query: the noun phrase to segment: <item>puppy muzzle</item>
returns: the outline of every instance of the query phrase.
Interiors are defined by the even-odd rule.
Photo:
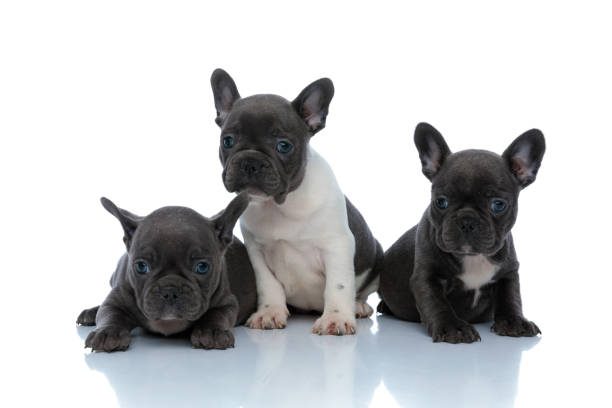
[[[280,204],[284,201],[288,192],[288,188],[287,183],[273,161],[265,154],[256,150],[245,150],[233,154],[226,163],[223,173],[223,181],[226,188],[229,192],[239,192],[246,191],[254,195],[274,197],[275,201]]]
[[[152,285],[144,292],[143,305],[143,312],[148,319],[153,320],[172,320],[176,319],[195,320],[201,316],[202,300],[199,289],[193,287],[191,283],[183,279],[172,277],[165,277],[156,282]]]
[[[453,214],[448,216],[444,221],[437,237],[438,245],[443,251],[466,255],[475,254],[490,254],[496,252],[496,235],[494,227],[488,220],[482,218],[474,211],[469,211],[461,210]]]

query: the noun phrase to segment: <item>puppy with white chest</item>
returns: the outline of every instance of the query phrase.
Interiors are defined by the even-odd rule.
[[[309,144],[310,138],[324,127],[329,105],[334,93],[333,82],[323,77],[308,86],[291,102],[277,95],[257,95],[241,98],[233,80],[225,71],[218,69],[212,73],[211,82],[217,114],[216,123],[221,127],[220,158],[224,168],[222,175],[225,188],[231,192],[248,192],[251,200],[247,209],[240,219],[241,230],[256,276],[259,309],[247,320],[248,327],[262,329],[284,328],[289,314],[287,305],[306,311],[323,312],[312,328],[315,334],[355,334],[355,317],[368,317],[373,311],[366,302],[368,295],[376,290],[383,253],[381,246],[374,238],[362,216],[343,194],[329,165]]]
[[[422,171],[432,183],[431,202],[418,225],[408,231],[385,253],[384,266],[381,276],[379,293],[382,299],[377,311],[390,314],[405,320],[424,323],[435,342],[470,343],[481,338],[472,324],[494,320],[492,331],[505,336],[534,336],[540,333],[539,328],[523,316],[518,273],[519,265],[513,243],[511,231],[517,216],[519,192],[535,180],[545,149],[545,140],[540,130],[532,129],[519,136],[501,155],[482,150],[467,150],[452,154],[441,134],[429,124],[421,123],[416,127],[414,139],[422,164]]]

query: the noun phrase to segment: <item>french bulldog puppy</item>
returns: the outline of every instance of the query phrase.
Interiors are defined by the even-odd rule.
[[[334,89],[331,80],[324,78],[311,83],[291,102],[278,95],[262,94],[241,98],[233,80],[224,70],[218,69],[212,73],[211,82],[217,114],[216,123],[221,127],[220,144],[220,158],[223,165],[222,179],[229,192],[247,192],[251,199],[247,209],[239,220],[246,247],[255,272],[258,298],[258,309],[246,322],[250,328],[265,329],[284,328],[289,314],[287,303],[298,310],[322,312],[322,316],[315,322],[312,332],[319,334],[355,334],[355,317],[368,317],[373,311],[366,302],[367,296],[377,289],[383,252],[360,213],[343,194],[329,165],[309,144],[310,138],[324,127]]]
[[[223,349],[235,346],[231,327],[244,322],[256,308],[256,291],[254,274],[244,247],[232,234],[233,227],[248,204],[247,193],[235,197],[225,210],[209,220],[188,207],[164,207],[143,218],[120,208],[106,198],[101,198],[102,206],[119,220],[124,231],[124,241],[127,251],[121,258],[110,282],[112,289],[101,306],[84,310],[76,320],[79,325],[98,325],[86,338],[85,346],[95,351],[109,352],[128,349],[130,341],[130,331],[138,326],[167,336],[191,329],[191,342],[194,348]]]
[[[523,316],[518,273],[519,263],[515,252],[511,231],[517,216],[519,192],[535,180],[545,151],[545,138],[538,129],[529,130],[514,140],[501,156],[485,150],[466,150],[452,154],[441,134],[429,124],[422,123],[417,126],[414,138],[425,176],[432,181],[432,200],[418,225],[406,232],[385,254],[379,292],[382,299],[377,310],[413,322],[423,321],[434,342],[470,343],[481,339],[477,331],[470,323],[493,321],[492,331],[505,336],[534,336],[541,333],[538,327]]]

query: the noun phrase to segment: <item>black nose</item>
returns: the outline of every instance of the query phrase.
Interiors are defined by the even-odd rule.
[[[251,176],[259,172],[262,166],[259,162],[249,159],[245,160],[241,162],[241,166],[240,168],[242,173],[248,176]]]
[[[160,289],[160,297],[162,297],[166,302],[170,303],[174,303],[178,298],[180,294],[180,289],[175,286],[166,286]]]
[[[471,217],[468,216],[458,219],[458,225],[462,232],[467,234],[475,232],[478,228],[478,224],[476,220]]]

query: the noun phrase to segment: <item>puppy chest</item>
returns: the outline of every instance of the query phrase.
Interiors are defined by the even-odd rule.
[[[264,255],[266,263],[276,278],[283,286],[288,302],[295,306],[306,309],[318,309],[322,306],[325,283],[325,272],[320,250],[306,243],[298,243],[279,240],[264,246]]]
[[[264,245],[273,244],[277,241],[289,241],[291,242],[299,240],[301,235],[309,226],[308,219],[300,217],[289,217],[278,207],[270,203],[266,202],[250,204],[246,211],[241,217],[241,225],[249,231],[256,241]]]
[[[500,267],[492,263],[484,255],[475,255],[473,256],[465,256],[463,259],[462,272],[458,277],[463,283],[466,290],[477,290],[483,286],[491,282]]]

